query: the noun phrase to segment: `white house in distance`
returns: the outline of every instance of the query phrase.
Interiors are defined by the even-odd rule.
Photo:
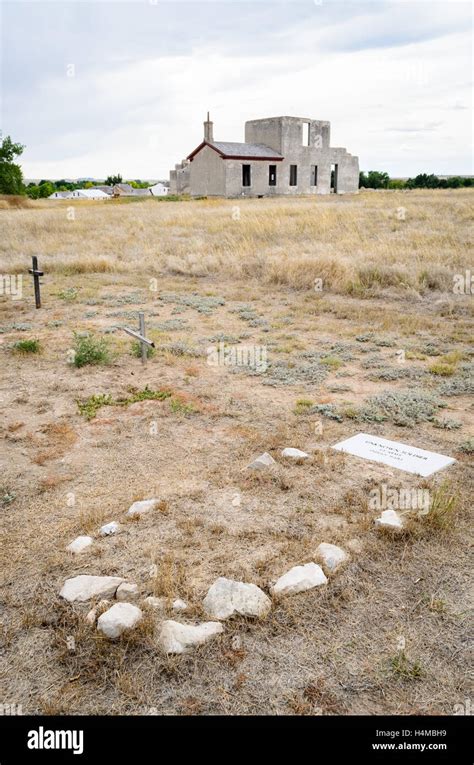
[[[52,199],[78,199],[101,200],[105,200],[111,198],[108,194],[99,189],[78,189],[80,190],[68,191],[56,191],[47,198]]]
[[[150,191],[153,196],[164,196],[168,194],[169,190],[168,186],[167,186],[161,182],[159,182],[149,188]]]
[[[69,199],[73,196],[71,191],[57,191],[53,193],[47,198],[52,199]]]
[[[115,184],[114,186],[108,186],[104,185],[88,189],[80,189],[72,191],[55,191],[47,198],[52,199],[79,199],[102,200],[123,197],[137,197],[164,196],[169,193],[169,187],[161,181],[152,186],[145,188],[135,188],[126,183]]]
[[[90,188],[92,189],[83,189],[75,190],[70,193],[72,194],[71,198],[86,199],[101,200],[109,199],[109,195],[103,191],[99,189]]]

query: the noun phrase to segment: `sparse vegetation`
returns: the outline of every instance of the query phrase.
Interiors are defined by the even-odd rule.
[[[66,302],[73,302],[77,299],[78,295],[78,290],[74,287],[69,287],[63,290],[58,293],[58,297]]]
[[[358,419],[367,422],[380,422],[389,421],[398,426],[407,427],[422,422],[434,422],[438,409],[445,406],[444,402],[436,396],[427,391],[419,390],[406,390],[404,391],[386,391],[369,398],[366,404],[359,410]]]
[[[75,332],[74,339],[74,350],[73,363],[78,368],[88,365],[104,365],[109,364],[111,359],[109,346],[105,338],[96,338],[91,335],[82,336]]]
[[[41,347],[40,343],[38,339],[26,339],[18,341],[13,344],[13,352],[21,354],[36,354],[41,351]]]
[[[425,672],[420,662],[416,660],[409,659],[404,651],[400,651],[392,657],[389,662],[389,667],[391,672],[394,676],[403,680],[419,680],[424,676]]]
[[[134,357],[141,358],[142,356],[142,352],[141,345],[139,341],[134,341],[131,346],[131,353]],[[153,358],[156,353],[156,349],[148,346],[146,350],[148,358]]]
[[[99,409],[105,406],[127,406],[139,401],[152,400],[162,401],[171,396],[171,392],[167,390],[154,391],[146,387],[142,391],[138,390],[132,389],[129,396],[115,399],[109,394],[99,394],[90,396],[86,401],[77,401],[79,413],[87,419],[93,419],[96,415]]]
[[[93,395],[83,402],[77,400],[77,404],[80,414],[89,420],[94,418],[101,407],[106,406],[113,405],[113,398],[108,394],[96,394],[98,395]]]
[[[465,441],[460,445],[459,450],[460,451],[467,454],[471,454],[474,453],[474,437],[471,437]]]
[[[445,529],[453,524],[455,515],[459,500],[458,494],[453,489],[449,483],[445,482],[434,491],[429,511],[426,515],[422,516],[424,521],[434,527]]]

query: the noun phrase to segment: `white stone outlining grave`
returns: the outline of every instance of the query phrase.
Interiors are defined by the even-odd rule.
[[[454,463],[456,459],[440,454],[424,450],[413,446],[363,433],[360,433],[336,444],[332,448],[352,455],[377,462],[424,477],[428,477],[434,473]]]

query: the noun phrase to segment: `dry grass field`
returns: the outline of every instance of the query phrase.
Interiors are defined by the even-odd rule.
[[[21,300],[0,295],[0,334],[3,454],[0,497],[3,538],[1,699],[22,706],[23,714],[450,714],[471,695],[467,672],[469,616],[472,605],[469,513],[472,505],[472,362],[473,298],[465,270],[474,271],[470,244],[473,194],[468,190],[369,193],[338,198],[115,202],[38,202],[17,210],[0,199],[0,274],[23,275]],[[185,655],[166,657],[156,639],[164,618],[193,623],[205,620],[201,600],[219,575],[257,584],[265,590],[290,567],[311,561],[320,542],[338,544],[350,553],[350,561],[323,586],[276,602],[265,620],[229,619],[221,636]],[[82,573],[121,576],[139,586],[141,603],[149,594],[168,598],[164,612],[148,610],[139,627],[111,643],[84,619],[91,604],[68,604],[58,597],[65,579]],[[337,452],[330,446],[358,432],[367,432],[455,457],[455,464],[427,479]],[[434,505],[428,514],[408,513],[403,533],[391,534],[375,529],[369,494],[379,486],[428,489]],[[267,354],[267,369],[208,364],[207,349],[218,345],[263,347]],[[157,349],[143,368],[131,338],[118,326],[135,326],[141,309]],[[99,526],[114,519],[121,524],[120,534],[96,539],[88,551],[75,556],[64,549],[79,534],[97,535]],[[156,510],[134,521],[124,517],[132,501],[150,497],[162,499]],[[33,254],[44,271],[41,310],[35,310],[30,269]],[[92,337],[102,363],[77,367],[71,362]],[[265,472],[246,470],[248,463],[267,450],[278,463]],[[280,457],[285,446],[301,448],[311,456],[300,464]],[[189,610],[177,616],[170,607],[174,597],[186,600]],[[452,291],[462,278],[466,289]]]

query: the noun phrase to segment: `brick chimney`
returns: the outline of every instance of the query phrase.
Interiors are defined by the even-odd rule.
[[[213,135],[213,123],[214,122],[210,121],[209,112],[207,114],[207,119],[204,123],[204,140],[210,142],[211,144],[214,140]]]

